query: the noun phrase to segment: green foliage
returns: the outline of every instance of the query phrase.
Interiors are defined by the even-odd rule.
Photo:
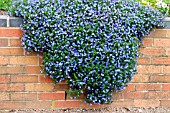
[[[143,36],[147,35],[154,27],[163,27],[163,23],[161,21],[165,17],[161,13],[154,9],[128,0],[107,0],[107,2],[102,0],[70,0],[66,2],[61,0],[56,3],[54,0],[36,0],[26,4],[22,4],[17,7],[14,13],[15,15],[23,17],[24,22],[21,28],[23,31],[22,45],[29,51],[43,52],[43,64],[46,68],[42,71],[53,80],[55,84],[66,79],[70,87],[69,92],[71,96],[78,96],[81,94],[86,94],[85,102],[90,103],[101,104],[112,103],[112,92],[123,90],[132,79],[132,78],[136,72],[136,66],[137,64],[136,57],[138,57],[138,49]]]
[[[157,9],[164,14],[167,14],[165,15],[170,16],[170,0],[135,0],[137,1],[144,5],[150,6],[156,9]]]
[[[8,11],[12,4],[12,0],[0,0],[0,10],[3,10]]]

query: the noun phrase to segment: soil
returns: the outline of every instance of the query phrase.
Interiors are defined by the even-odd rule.
[[[16,110],[12,110],[4,111],[6,110],[0,111],[0,113],[170,113],[170,107],[146,107],[148,108],[140,107],[111,107],[113,108],[109,108],[95,109],[65,109],[55,110],[51,110],[35,109]]]

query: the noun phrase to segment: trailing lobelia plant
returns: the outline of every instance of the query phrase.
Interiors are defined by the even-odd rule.
[[[136,59],[138,56],[138,49],[143,36],[148,35],[151,30],[155,27],[163,27],[162,21],[164,17],[160,12],[149,7],[141,5],[140,3],[127,0],[123,1],[119,0],[109,0],[105,1],[101,0],[72,0],[65,2],[60,2],[45,0],[35,0],[26,5],[22,4],[16,9],[15,14],[24,18],[24,22],[21,28],[23,32],[22,44],[26,50],[39,52],[43,52],[43,63],[45,67],[44,72],[56,83],[66,79],[70,87],[69,93],[73,96],[78,96],[83,93],[86,95],[85,102],[90,103],[106,104],[112,102],[112,92],[115,91],[123,90],[132,79],[132,78],[136,72],[136,67],[137,63]]]

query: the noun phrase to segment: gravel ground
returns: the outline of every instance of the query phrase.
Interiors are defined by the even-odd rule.
[[[94,109],[67,109],[55,110],[51,110],[35,109],[15,110],[4,111],[0,111],[0,113],[170,113],[170,108],[164,107],[150,107],[146,108],[138,107],[113,107],[115,108],[110,108]]]

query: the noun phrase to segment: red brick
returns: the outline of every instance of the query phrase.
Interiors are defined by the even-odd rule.
[[[162,48],[140,48],[140,53],[146,56],[160,56],[165,55],[165,50]]]
[[[56,91],[58,92],[44,93],[40,93],[38,96],[39,100],[65,100],[65,91]]]
[[[0,65],[7,65],[8,63],[8,57],[4,57],[0,56]]]
[[[169,47],[170,43],[170,39],[154,39],[154,46],[157,47]]]
[[[25,102],[0,102],[0,109],[3,110],[7,110],[10,109],[8,110],[13,109],[21,109],[25,108]]]
[[[135,89],[134,84],[128,84],[128,85],[125,89],[125,91],[134,91]]]
[[[21,47],[21,45],[22,41],[19,39],[10,39],[10,46],[13,47]]]
[[[59,83],[55,85],[54,90],[57,91],[64,91],[68,89],[69,89],[69,88],[68,84],[64,83],[59,84],[61,83]]]
[[[19,55],[24,55],[24,53],[23,48],[0,48],[0,55],[14,55],[18,56]]]
[[[161,84],[136,84],[136,90],[139,91],[151,91],[149,90],[154,91],[160,91],[161,87]]]
[[[164,66],[163,71],[165,74],[169,74],[170,72],[170,66]]]
[[[149,82],[149,75],[138,75],[138,74],[134,76],[132,80],[133,83],[140,83]]]
[[[138,74],[150,74],[163,73],[163,66],[159,66],[151,65],[147,66],[143,65],[139,65],[138,67],[137,65]]]
[[[8,83],[10,81],[10,77],[6,75],[0,75],[0,83]]]
[[[21,37],[23,33],[19,28],[0,28],[0,37]]]
[[[132,100],[120,100],[118,101],[113,101],[113,104],[112,102],[111,107],[133,107],[134,105],[134,101]]]
[[[167,31],[167,38],[170,38],[170,29],[166,29]]]
[[[51,102],[47,101],[38,101],[40,102],[34,101],[30,101],[32,102],[26,102],[26,104],[25,108],[28,109],[50,109],[51,107]]]
[[[154,76],[150,76],[150,82],[155,82],[160,83],[169,82],[170,84],[170,76],[168,75],[152,75]]]
[[[6,67],[8,66],[5,67],[1,66],[0,69],[0,74],[20,74],[24,73],[24,67],[18,67],[20,66],[16,67],[18,66],[12,67]]]
[[[61,109],[66,108],[79,108],[80,106],[80,102],[82,101],[71,100],[69,101],[56,101],[54,104],[54,108],[63,108]]]
[[[14,57],[9,57],[10,64],[13,65],[38,65],[39,63],[39,58],[37,57],[28,57],[22,56],[18,57],[16,56]]]
[[[147,93],[145,92],[124,92],[123,94],[125,99],[143,99],[147,97]]]
[[[27,76],[18,75],[14,75],[16,76],[11,76],[11,82],[16,82],[21,83],[22,82],[26,83],[33,82],[38,82],[38,76],[30,75],[31,76],[25,75]]]
[[[42,83],[52,83],[54,81],[48,76],[45,77],[44,75],[40,75],[39,77],[39,81]]]
[[[138,63],[139,65],[144,64],[151,64],[150,58],[138,58]]]
[[[165,107],[170,107],[170,100],[160,100],[160,106]]]
[[[124,99],[124,94],[123,93],[127,91],[122,91],[120,92],[114,92],[112,93],[113,97],[112,99],[115,101],[116,100]]]
[[[170,56],[170,48],[166,48],[166,55]]]
[[[9,85],[7,84],[0,84],[0,91],[8,91],[9,87]]]
[[[148,92],[148,99],[160,99],[158,100],[166,99],[170,99],[170,92]]]
[[[153,44],[153,38],[144,38],[143,43],[145,47],[151,47]]]
[[[7,47],[8,45],[8,39],[0,39],[0,47]]]
[[[162,58],[158,57],[160,58],[152,58],[151,60],[152,64],[170,64],[170,58]]]
[[[0,92],[0,101],[5,100],[9,100],[9,93],[4,92]]]
[[[88,109],[101,108],[106,108],[112,106],[109,104],[102,105],[91,103],[90,105],[87,103],[82,102],[81,107],[82,108]]]
[[[27,93],[22,93],[24,92],[20,93],[15,93],[17,92],[13,93],[10,93],[10,95],[11,99],[9,100],[20,101],[32,101],[37,100],[37,94],[35,93],[29,93],[31,92]]]
[[[154,98],[154,100],[150,99],[144,100],[140,99],[142,100],[138,99],[136,100],[134,100],[134,106],[137,107],[156,107],[160,106],[160,101],[159,100],[155,100]]]
[[[0,91],[23,91],[24,89],[24,85],[22,84],[0,84]]]
[[[170,84],[162,84],[162,90],[165,91],[170,91]]]
[[[25,84],[25,91],[35,91],[33,92],[42,91],[53,91],[53,84],[37,84],[31,83],[29,84]]]
[[[23,91],[24,89],[24,85],[22,84],[10,84],[9,87],[9,91]]]
[[[159,38],[163,38],[167,37],[167,34],[168,30],[166,29],[154,29],[156,30],[151,32],[149,37],[154,37],[158,38],[159,36]]]
[[[28,74],[42,74],[40,72],[41,68],[38,66],[29,66],[25,67],[25,73]]]

